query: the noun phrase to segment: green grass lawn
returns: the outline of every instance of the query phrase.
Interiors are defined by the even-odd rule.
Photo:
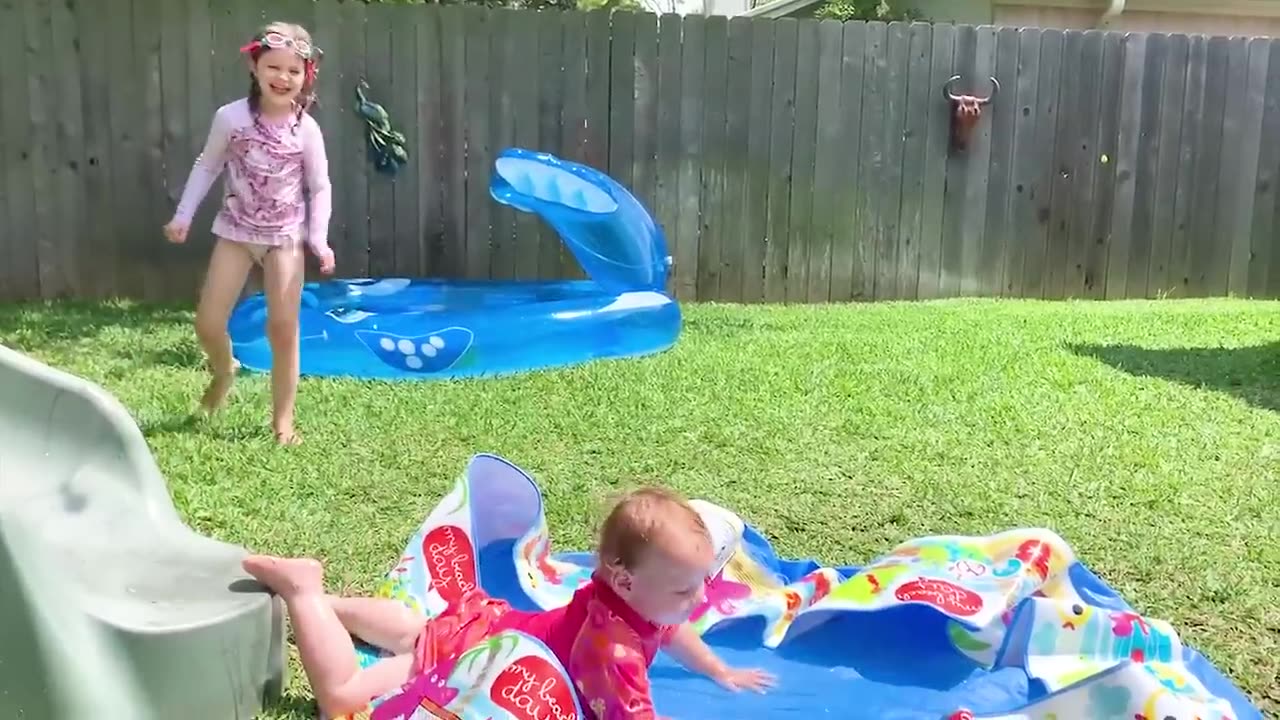
[[[269,390],[265,377],[243,377],[227,415],[194,429],[181,422],[205,382],[189,310],[130,306],[38,305],[0,307],[0,341],[106,385],[135,413],[188,521],[201,531],[260,551],[315,554],[328,562],[332,586],[367,589],[398,557],[405,541],[475,451],[497,452],[533,472],[547,495],[549,520],[558,548],[585,548],[609,491],[642,481],[658,481],[729,506],[766,532],[783,553],[857,565],[915,535],[989,532],[1019,526],[1046,526],[1062,534],[1084,560],[1146,614],[1168,620],[1271,714],[1280,707],[1280,304],[1237,301],[1124,302],[1115,304],[950,301],[841,307],[689,307],[685,333],[675,349],[659,356],[498,380],[411,384],[305,380],[298,400],[303,447],[278,450],[268,432]],[[311,717],[306,693],[296,673],[290,699],[271,718]]]

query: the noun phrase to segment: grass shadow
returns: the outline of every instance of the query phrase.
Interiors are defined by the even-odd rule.
[[[272,717],[284,720],[311,720],[317,717],[318,707],[313,698],[300,696],[287,692],[281,697],[266,705],[263,709],[273,713]]]
[[[192,314],[189,308],[178,305],[139,304],[127,301],[92,302],[88,301],[33,301],[0,306],[0,340],[6,339],[29,350],[43,350],[96,337],[104,330],[111,328],[151,332],[162,326],[190,326]]]
[[[190,434],[198,434],[224,442],[232,443],[273,440],[274,436],[267,425],[249,425],[227,422],[221,417],[209,418],[201,417],[194,410],[190,413],[168,416],[155,420],[145,419],[138,422],[139,429],[146,438],[155,438],[167,435]]]
[[[1161,378],[1198,388],[1228,393],[1260,408],[1280,413],[1280,341],[1267,344],[1235,348],[1147,348],[1130,345],[1077,344],[1069,346],[1075,354],[1093,358],[1132,375]]]
[[[140,430],[145,437],[152,437],[160,435],[195,432],[199,430],[204,421],[192,412],[186,414],[169,416],[159,420],[151,421],[140,421],[138,425]]]
[[[192,321],[192,311],[181,305],[156,305],[121,300],[100,302],[82,301],[32,301],[0,306],[0,343],[31,354],[57,354],[74,351],[88,342],[95,342],[107,333],[119,337],[144,337],[157,343],[165,343],[159,339],[174,335],[179,329],[189,333]],[[145,343],[116,341],[104,343],[95,351],[122,360],[157,362],[180,367],[192,365],[192,351],[187,348],[154,347]],[[193,337],[189,344],[198,350]]]
[[[195,339],[193,330],[193,337],[183,342],[153,349],[146,354],[145,363],[149,365],[158,365],[177,369],[194,370],[202,370],[208,367],[202,350]]]
[[[0,306],[0,342],[28,353],[58,354],[84,347],[87,342],[98,344],[94,350],[100,359],[110,361],[104,373],[109,377],[125,378],[143,367],[163,367],[181,370],[203,370],[206,365],[204,355],[194,335],[192,310],[180,305],[136,304],[130,301],[83,302],[79,301],[44,302],[39,301]],[[110,341],[98,342],[105,333],[116,334]]]

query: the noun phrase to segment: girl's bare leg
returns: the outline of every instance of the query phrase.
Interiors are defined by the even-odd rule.
[[[253,264],[250,254],[232,242],[218,238],[213,249],[197,308],[195,326],[197,337],[206,354],[212,378],[200,401],[201,408],[210,414],[223,407],[234,382],[235,367],[227,325],[230,314],[239,297]]]
[[[297,444],[299,439],[295,431],[294,415],[299,373],[299,306],[305,273],[304,256],[301,247],[283,247],[267,253],[263,261],[265,290],[268,311],[267,332],[273,359],[271,376],[273,407],[273,427],[278,443],[288,445]]]
[[[384,659],[366,669],[360,669],[352,638],[323,592],[323,567],[317,560],[302,558],[290,559],[259,555],[247,557],[243,562],[244,569],[282,598],[286,605],[303,666],[321,711],[329,718],[363,709],[370,700],[402,686],[409,680],[413,669],[413,655],[403,654]]]
[[[342,624],[350,634],[372,645],[395,654],[407,654],[413,652],[416,641],[427,621],[426,617],[398,601],[386,598],[368,597],[350,597],[328,596],[327,600]]]

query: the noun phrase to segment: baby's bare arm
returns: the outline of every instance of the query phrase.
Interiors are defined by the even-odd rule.
[[[675,631],[665,649],[681,664],[688,669],[713,679],[726,672],[729,668],[690,625],[684,624]]]
[[[684,624],[675,631],[665,649],[679,662],[690,670],[706,676],[725,688],[736,691],[746,689],[761,692],[776,685],[776,680],[772,674],[759,669],[737,669],[727,665],[690,625]]]

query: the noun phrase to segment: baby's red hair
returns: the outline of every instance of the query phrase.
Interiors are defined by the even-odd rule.
[[[601,527],[598,555],[601,566],[633,570],[642,558],[646,550],[657,544],[666,546],[672,550],[682,550],[689,542],[690,536],[710,544],[710,533],[701,515],[679,493],[659,487],[644,487],[627,493],[614,506]]]

